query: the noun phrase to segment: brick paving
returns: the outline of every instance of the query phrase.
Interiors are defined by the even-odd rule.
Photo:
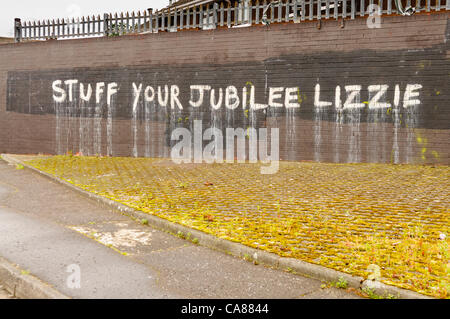
[[[363,164],[335,164],[282,162],[278,173],[273,175],[260,175],[260,164],[193,164],[177,165],[165,159],[77,157],[62,156],[35,160],[30,163],[36,167],[60,177],[82,188],[100,194],[151,214],[230,240],[241,242],[249,246],[333,268],[348,273],[367,277],[374,268],[384,282],[439,297],[447,297],[450,289],[447,273],[449,258],[450,192],[450,168],[445,166]]]

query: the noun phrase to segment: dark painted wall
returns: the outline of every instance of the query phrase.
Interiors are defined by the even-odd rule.
[[[325,21],[319,31],[314,23],[306,23],[247,28],[236,30],[195,31],[114,38],[8,45],[0,47],[0,151],[20,153],[63,153],[68,151],[119,156],[169,156],[171,144],[170,134],[177,127],[193,128],[194,120],[202,120],[204,129],[215,126],[225,132],[225,128],[280,128],[280,157],[284,160],[309,160],[339,162],[449,163],[450,117],[449,103],[449,12],[440,14],[384,18],[380,29],[368,29],[364,19],[348,21],[343,29],[334,21]],[[240,100],[235,108],[226,106],[226,88],[235,87]],[[190,104],[199,100],[198,91],[190,85],[207,85],[203,103],[197,107]],[[92,89],[90,98],[80,99],[80,82],[84,85],[83,93],[87,96],[89,84]],[[211,102],[211,90],[215,93],[214,105],[222,92],[222,102],[214,107]],[[277,95],[270,101],[270,88],[280,88]],[[111,88],[111,101],[107,103],[109,83],[116,83]],[[71,89],[66,80],[76,80]],[[147,87],[150,94],[147,102],[144,92]],[[97,83],[101,90],[97,100]],[[255,97],[252,105],[252,89]],[[229,105],[237,101],[231,98]]]

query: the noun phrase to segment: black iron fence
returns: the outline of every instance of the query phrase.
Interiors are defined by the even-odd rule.
[[[354,19],[358,17],[379,15],[379,16],[396,14],[405,15],[410,15],[422,12],[426,12],[450,10],[450,0],[296,0],[260,1],[243,0],[225,3],[213,3],[196,6],[180,8],[168,8],[154,12],[150,9],[140,12],[108,14],[75,18],[70,18],[29,22],[23,22],[19,19],[15,19],[15,42],[56,39],[92,37],[164,32],[174,32],[189,29],[205,30],[221,27],[238,27],[262,24],[285,23],[289,22],[298,23],[305,21],[328,19]]]

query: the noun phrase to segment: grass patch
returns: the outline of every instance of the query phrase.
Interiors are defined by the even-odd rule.
[[[335,287],[341,289],[346,289],[348,288],[348,284],[347,280],[346,280],[342,277],[340,277],[338,281],[335,283]]]
[[[391,294],[388,294],[384,296],[379,295],[376,293],[375,293],[373,289],[366,287],[362,289],[362,291],[364,295],[368,298],[373,299],[397,299],[399,298]]]

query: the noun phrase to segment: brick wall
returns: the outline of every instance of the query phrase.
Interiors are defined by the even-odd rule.
[[[258,128],[278,129],[281,160],[309,160],[335,162],[449,163],[450,119],[449,100],[449,13],[383,18],[381,29],[368,29],[365,19],[347,20],[343,29],[337,21],[323,21],[320,30],[314,22],[204,31],[190,31],[121,37],[11,44],[0,46],[0,151],[16,153],[63,153],[68,151],[119,156],[169,156],[171,147],[176,143],[169,138],[175,128],[183,127],[193,131],[195,120],[202,120],[203,128],[215,127],[225,134],[226,128]],[[190,104],[199,100],[199,91],[191,85],[207,85],[203,103],[197,107]],[[232,86],[238,91],[239,103],[234,109],[232,97],[227,101],[225,91],[234,92]],[[89,84],[93,88],[88,102],[80,98],[80,82],[84,85],[83,93],[87,96]],[[175,100],[168,94],[167,107],[164,102],[166,85]],[[111,82],[111,102],[107,102],[108,86]],[[71,91],[67,80],[76,80]],[[98,104],[96,100],[98,82],[100,90]],[[219,99],[222,90],[222,103],[215,106]],[[148,101],[143,94],[148,86]],[[60,87],[66,95],[62,102]],[[212,89],[215,98],[211,104]]]
[[[0,37],[0,45],[3,44],[10,43],[14,43],[14,39],[12,38]]]

